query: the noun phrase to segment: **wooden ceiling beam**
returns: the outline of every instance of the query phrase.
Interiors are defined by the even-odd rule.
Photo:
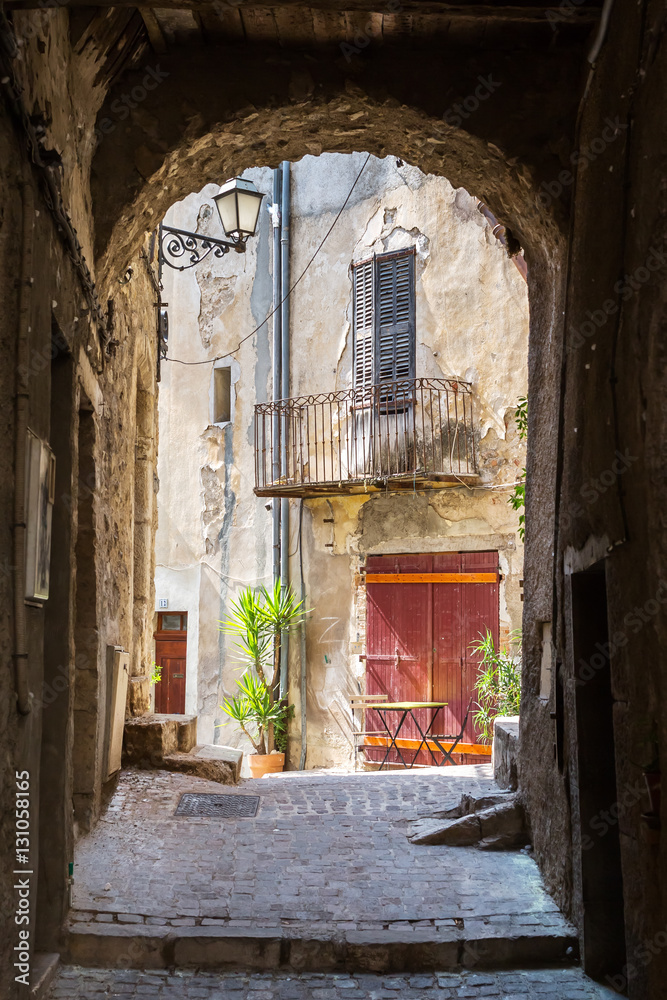
[[[561,6],[553,0],[514,0],[510,3],[505,0],[478,0],[453,2],[449,0],[401,0],[401,14],[406,15],[444,15],[454,18],[541,23],[545,23],[548,13],[564,26],[589,24],[599,19],[601,8],[599,0],[589,1],[580,6],[566,5]],[[338,12],[351,12],[386,13],[386,0],[344,0],[343,4],[336,0],[246,0],[242,4],[243,11],[257,10],[266,14],[270,9],[315,10]],[[231,10],[238,9],[241,5],[233,0],[150,0],[68,0],[68,7],[133,7],[142,11],[156,8],[176,10],[205,11],[213,9],[219,12],[226,6]],[[43,0],[10,0],[4,4],[6,9],[23,10],[44,8]]]
[[[145,25],[152,48],[158,54],[165,54],[168,46],[157,17],[153,9],[144,6],[139,8],[142,17]]]

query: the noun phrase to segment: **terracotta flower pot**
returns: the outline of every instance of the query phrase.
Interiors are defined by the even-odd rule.
[[[267,774],[276,773],[283,771],[285,760],[285,753],[274,753],[265,755],[253,754],[248,756],[252,778],[261,778]]]

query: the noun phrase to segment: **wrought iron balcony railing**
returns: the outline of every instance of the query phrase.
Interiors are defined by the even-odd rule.
[[[395,381],[360,388],[263,403],[255,407],[256,494],[260,496],[311,497],[392,489],[446,486],[476,474],[471,384],[455,379],[418,378]]]

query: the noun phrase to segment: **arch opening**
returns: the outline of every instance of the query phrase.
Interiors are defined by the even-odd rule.
[[[521,477],[526,455],[515,421],[515,408],[527,391],[528,297],[524,276],[497,237],[497,222],[475,196],[396,157],[333,153],[307,157],[289,165],[290,217],[274,199],[284,180],[272,168],[256,167],[243,174],[267,195],[257,234],[243,255],[212,256],[183,271],[163,267],[164,299],[169,302],[170,332],[160,391],[160,477],[156,596],[189,613],[186,701],[205,742],[237,745],[244,737],[219,711],[223,700],[234,694],[239,665],[234,640],[212,626],[228,618],[241,590],[270,584],[277,575],[303,593],[315,613],[307,628],[306,651],[291,639],[283,693],[298,709],[290,728],[289,767],[351,766],[355,752],[348,700],[380,683],[387,697],[451,697],[444,728],[460,730],[478,670],[471,646],[487,628],[498,652],[521,627],[523,547],[508,499]],[[362,576],[369,561],[393,558],[409,554],[432,575],[449,567],[456,576],[476,559],[500,576],[489,584],[488,607],[450,609],[465,666],[452,670],[428,652],[429,669],[407,694],[396,671],[379,680],[367,659],[369,597]],[[378,366],[373,322],[375,268],[383,285],[395,260],[412,273],[407,332],[395,336],[414,340]],[[205,237],[220,235],[212,198],[218,186],[208,185],[171,206],[163,223]],[[228,372],[230,399],[226,421],[215,420],[215,374]],[[356,412],[373,383],[399,378],[392,395],[378,387],[380,406]],[[281,222],[288,223],[290,272],[287,291],[280,282]],[[466,728],[464,762],[486,752],[471,717]],[[284,525],[290,558],[272,560],[272,548],[284,541],[276,520]],[[394,643],[410,646],[393,611]],[[435,602],[450,601],[453,591],[439,582]],[[308,696],[300,678],[304,657],[310,662]],[[289,316],[273,313],[277,304],[289,297]],[[360,327],[361,274],[367,300]],[[339,616],[333,633],[329,613],[334,605]],[[322,667],[317,651],[321,643],[328,654]],[[187,565],[191,590],[183,589]]]

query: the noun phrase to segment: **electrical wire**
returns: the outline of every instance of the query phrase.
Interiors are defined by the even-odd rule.
[[[190,362],[166,356],[163,360],[184,365],[193,365],[210,364],[224,357],[228,357],[238,352],[243,343],[248,340],[265,325],[287,300],[305,275],[324,245],[340,218],[349,201],[356,186],[371,157],[369,152],[345,200],[333,222],[304,269],[282,299],[260,324],[242,339],[234,350],[218,356],[214,358],[201,361]]]

